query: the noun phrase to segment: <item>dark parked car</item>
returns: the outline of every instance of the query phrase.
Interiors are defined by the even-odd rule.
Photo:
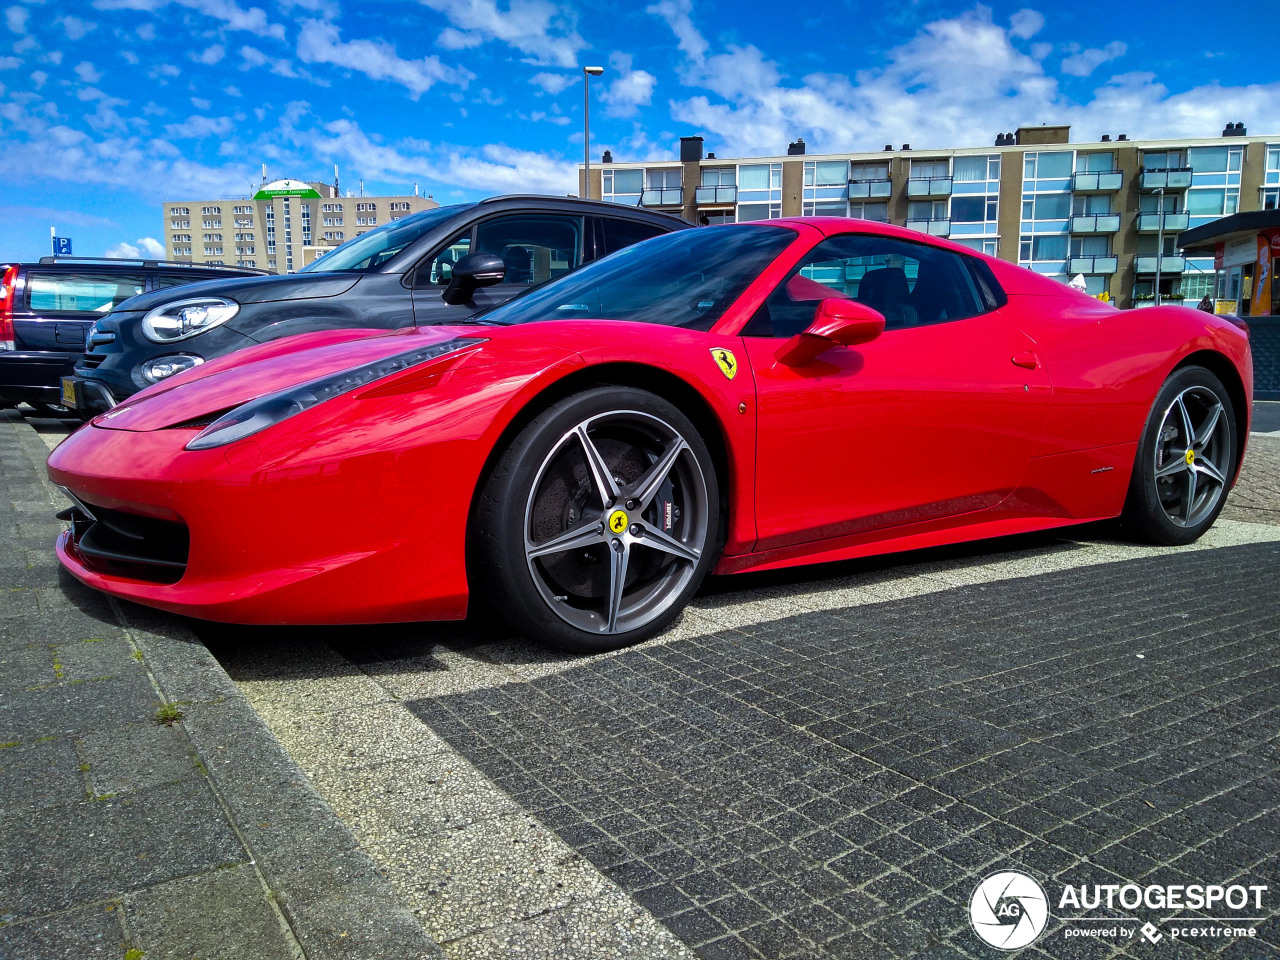
[[[0,403],[11,405],[23,401],[42,407],[61,405],[61,378],[68,376],[85,348],[87,332],[91,325],[125,300],[150,291],[159,291],[162,297],[173,287],[203,280],[261,275],[261,271],[149,260],[44,257],[37,263],[0,264]]]
[[[78,411],[86,417],[104,411],[152,383],[208,360],[252,345],[290,335],[337,328],[394,328],[456,322],[638,241],[691,225],[676,217],[609,203],[542,196],[505,196],[467,204],[445,206],[404,217],[348,241],[294,274],[205,283],[177,293],[154,292],[124,302],[93,326],[85,354],[65,387]]]

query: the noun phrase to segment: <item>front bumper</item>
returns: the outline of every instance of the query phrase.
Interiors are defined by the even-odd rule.
[[[40,351],[2,351],[0,355],[0,398],[12,402],[37,402],[57,405],[61,403],[61,378],[71,374],[78,354],[63,354]]]

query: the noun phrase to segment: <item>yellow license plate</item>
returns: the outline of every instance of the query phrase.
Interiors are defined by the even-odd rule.
[[[69,378],[61,378],[61,393],[63,405],[73,409],[76,407],[75,396],[74,381]]]

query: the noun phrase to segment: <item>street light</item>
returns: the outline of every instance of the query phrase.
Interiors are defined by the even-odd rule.
[[[590,145],[589,122],[589,81],[591,76],[599,76],[603,74],[604,68],[600,66],[583,66],[584,78],[584,175],[583,192],[584,198],[590,199]]]

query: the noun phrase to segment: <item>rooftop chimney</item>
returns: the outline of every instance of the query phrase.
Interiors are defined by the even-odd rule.
[[[1243,137],[1247,135],[1246,128],[1242,122],[1227,123],[1222,134],[1223,137]]]
[[[790,156],[804,155],[806,151],[806,146],[802,137],[798,137],[797,140],[788,145],[787,155]]]
[[[710,152],[706,154],[706,159],[712,160],[717,159],[714,152]]]
[[[611,164],[613,160],[612,154],[610,150],[606,149],[603,153],[601,159],[601,164]]]
[[[893,150],[892,144],[885,144],[884,147],[884,151],[888,152]]]
[[[1110,142],[1111,139],[1110,134],[1103,134],[1101,137],[1101,142]]]
[[[1128,139],[1127,134],[1122,133],[1117,136],[1117,141],[1127,141]]]
[[[703,146],[704,140],[702,136],[680,137],[680,162],[699,162],[703,157]]]
[[[911,147],[909,143],[904,143],[902,146],[902,150],[905,151],[910,151]]]

